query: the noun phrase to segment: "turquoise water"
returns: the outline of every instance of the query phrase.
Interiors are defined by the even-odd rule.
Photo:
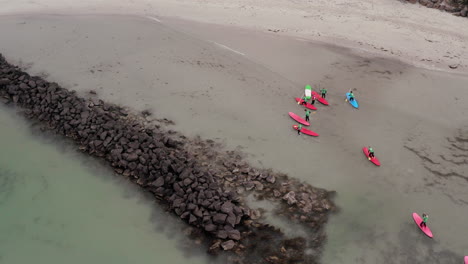
[[[200,251],[194,250],[187,254],[181,247],[185,239],[180,232],[185,226],[166,214],[155,205],[154,201],[143,195],[136,187],[113,175],[106,169],[77,152],[70,146],[59,145],[51,139],[33,135],[29,126],[19,117],[8,109],[0,107],[0,263],[17,264],[32,263],[39,264],[110,263],[114,264],[127,263],[206,263],[210,261]]]

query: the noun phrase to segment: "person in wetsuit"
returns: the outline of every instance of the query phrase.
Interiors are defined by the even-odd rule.
[[[306,114],[305,119],[307,121],[309,121],[309,119],[311,111],[307,109],[305,109]]]
[[[426,227],[427,227],[426,222],[427,224],[428,216],[428,215],[424,213],[423,212],[422,217],[423,220],[420,224],[421,229],[423,226]]]
[[[354,95],[352,89],[349,93],[349,100],[352,101],[354,100]]]
[[[369,158],[374,158],[375,156],[373,148],[369,146],[368,149]]]
[[[323,88],[319,91],[321,91],[321,97],[324,98],[325,98],[327,93],[327,89]]]

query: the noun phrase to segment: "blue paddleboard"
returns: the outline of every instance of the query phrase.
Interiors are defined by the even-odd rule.
[[[350,93],[346,93],[346,96],[348,101],[354,108],[358,108],[359,107],[358,103],[355,96],[354,98],[355,99],[351,101],[350,98]]]

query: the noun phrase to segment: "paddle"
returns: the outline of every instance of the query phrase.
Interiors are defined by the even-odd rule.
[[[317,90],[317,92],[321,98],[323,98],[322,95],[320,87],[320,83],[317,87],[318,92]]]
[[[305,98],[305,93],[304,91],[303,95],[302,94],[299,98],[302,99],[303,96],[304,96]],[[297,102],[298,106],[301,102],[302,101],[300,100]]]
[[[297,102],[298,106],[301,102],[301,100],[300,100]],[[302,95],[298,98],[302,99]],[[304,95],[305,97],[305,94]]]

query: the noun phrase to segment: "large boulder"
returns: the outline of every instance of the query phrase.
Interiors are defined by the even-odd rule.
[[[221,246],[223,249],[224,250],[229,250],[233,249],[236,245],[236,244],[233,240],[229,240],[227,241],[222,243]]]
[[[216,213],[213,217],[213,222],[219,224],[224,224],[228,216],[228,215],[221,213]]]
[[[221,207],[221,211],[224,213],[228,214],[233,212],[233,209],[234,205],[229,201],[227,201],[223,203]]]
[[[231,239],[235,240],[239,240],[241,239],[241,235],[239,231],[234,229],[235,230],[232,230],[228,231],[228,237]]]

